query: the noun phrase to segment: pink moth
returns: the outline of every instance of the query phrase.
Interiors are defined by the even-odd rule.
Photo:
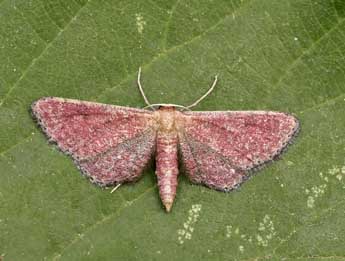
[[[52,97],[42,98],[32,104],[32,111],[39,124],[50,141],[54,142],[64,152],[71,155],[79,169],[93,182],[101,186],[108,186],[137,181],[151,158],[155,155],[157,180],[161,200],[167,211],[170,211],[175,198],[178,181],[178,156],[179,154],[187,175],[191,182],[226,192],[236,188],[249,177],[252,171],[278,157],[292,140],[299,130],[299,122],[295,117],[286,113],[267,111],[185,111],[196,105],[210,93],[216,85],[217,76],[208,92],[191,105],[186,107],[172,104],[150,104],[145,95],[140,83],[140,69],[138,79],[139,89],[148,107],[154,110],[139,109],[68,99]]]

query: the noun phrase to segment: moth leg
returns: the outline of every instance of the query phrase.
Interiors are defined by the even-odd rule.
[[[123,183],[120,183],[118,184],[112,189],[110,193],[112,193],[116,191],[122,184]]]

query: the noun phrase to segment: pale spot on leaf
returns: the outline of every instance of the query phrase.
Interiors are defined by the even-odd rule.
[[[344,175],[345,171],[345,166],[340,166],[342,167],[336,166],[331,167],[326,173],[320,172],[319,175],[320,178],[323,182],[323,184],[318,185],[314,185],[313,187],[305,189],[305,194],[308,195],[307,200],[307,206],[308,208],[312,208],[315,206],[316,200],[317,199],[321,197],[325,192],[327,188],[327,183],[328,183],[333,180],[341,181]]]
[[[313,197],[312,196],[308,196],[307,203],[308,208],[313,208],[314,206],[315,201]]]
[[[313,208],[315,204],[315,199],[321,197],[325,192],[325,190],[327,186],[326,184],[324,184],[317,186],[313,186],[309,192],[309,189],[307,194],[311,193],[309,194],[307,201],[307,207],[309,208]]]
[[[144,30],[144,26],[146,25],[146,22],[143,17],[140,13],[139,13],[135,15],[136,17],[136,22],[138,33],[142,34]]]
[[[183,227],[182,229],[178,229],[177,233],[178,235],[178,240],[180,244],[182,244],[186,241],[184,240],[189,240],[192,238],[192,234],[194,230],[194,226],[197,221],[199,217],[199,214],[201,210],[201,204],[194,204],[190,210],[188,212],[188,216],[187,221],[183,223]]]
[[[260,246],[266,247],[270,244],[269,243],[273,238],[276,234],[275,227],[274,229],[274,224],[269,215],[266,214],[263,219],[259,224],[258,230],[259,232],[256,236],[257,244]]]
[[[232,226],[231,225],[227,225],[226,228],[226,237],[229,238],[231,237],[232,231]]]

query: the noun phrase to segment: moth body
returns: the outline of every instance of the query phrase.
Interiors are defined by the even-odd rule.
[[[162,107],[156,111],[157,114],[158,126],[156,142],[156,173],[158,184],[160,196],[164,206],[169,213],[171,208],[176,194],[177,183],[178,173],[179,175],[178,166],[178,138],[176,124],[176,115],[178,112],[172,107]]]

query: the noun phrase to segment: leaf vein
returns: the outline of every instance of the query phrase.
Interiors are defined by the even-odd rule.
[[[24,70],[22,74],[16,82],[10,88],[4,96],[0,103],[0,108],[4,103],[13,91],[27,74],[29,71],[44,54],[48,51],[55,41],[57,41],[62,33],[71,25],[76,18],[87,5],[86,3],[85,5],[80,8],[65,26],[55,37],[51,42],[49,42],[39,55],[37,57],[33,58],[31,62],[28,67]],[[86,2],[90,4],[90,1]]]
[[[325,101],[314,105],[307,108],[299,112],[302,114],[308,111],[310,111],[314,110],[318,108],[321,108],[328,105],[333,102],[343,97],[345,97],[345,93],[343,93],[339,95]]]
[[[63,29],[53,18],[49,12],[47,11],[46,7],[47,6],[43,4],[43,9],[45,13],[49,19],[59,30],[60,31]]]
[[[169,16],[167,22],[166,22],[164,31],[162,40],[162,44],[163,50],[168,50],[166,49],[167,45],[168,37],[168,33],[171,21],[173,17],[174,12],[175,12],[178,5],[180,1],[181,0],[176,0],[170,11],[168,11]]]
[[[123,204],[114,212],[108,215],[104,216],[99,220],[89,227],[82,232],[82,234],[85,234],[93,230],[98,226],[101,225],[107,221],[114,217],[119,217],[122,211],[133,206],[134,203],[139,200],[143,197],[149,192],[157,186],[155,185],[154,185],[145,190],[145,191],[135,198],[134,199]],[[74,239],[69,242],[59,253],[55,253],[55,254],[52,258],[52,260],[59,260],[64,252],[73,245],[83,239],[81,237],[77,235]]]
[[[340,17],[338,11],[336,7],[336,2],[335,1],[337,0],[332,0],[332,6],[335,12],[336,18],[337,16],[337,20],[339,23]]]
[[[320,29],[324,32],[323,33],[327,30],[325,28],[320,21],[320,19],[318,19],[317,15],[316,15],[314,7],[314,2],[313,4],[312,0],[309,0],[311,8],[311,11],[313,15],[315,18],[315,19],[319,25]]]
[[[142,66],[142,69],[148,67],[149,67],[157,60],[168,55],[173,52],[189,44],[190,44],[199,39],[216,28],[227,19],[233,15],[235,13],[237,13],[245,9],[243,7],[247,7],[251,1],[248,1],[246,5],[243,5],[237,9],[225,16],[212,26],[210,27],[200,34],[194,37],[187,41],[172,47],[165,51],[158,53],[154,58],[153,56],[152,60]],[[118,87],[130,79],[135,77],[137,73],[136,71],[129,75],[117,84],[111,88],[104,89],[97,97],[98,98],[105,94],[107,92]]]
[[[28,25],[35,34],[36,35],[37,35],[39,39],[40,39],[45,43],[47,44],[47,40],[43,38],[42,37],[38,32],[37,30],[30,22],[24,14],[23,12],[19,11],[16,8],[15,12],[19,13],[24,20],[28,22],[27,23]]]
[[[3,157],[7,156],[5,154],[10,151],[16,147],[21,145],[24,144],[30,140],[30,138],[32,138],[34,134],[31,134],[25,137],[19,142],[4,150],[0,152],[0,156],[5,156]]]
[[[304,57],[309,54],[318,46],[321,41],[327,37],[334,31],[344,23],[345,19],[344,17],[342,20],[337,23],[322,35],[319,39],[314,42],[297,57],[292,61],[292,62],[287,68],[284,72],[279,78],[276,84],[276,87],[274,88],[277,88],[292,70],[295,66],[302,62],[303,57]]]

